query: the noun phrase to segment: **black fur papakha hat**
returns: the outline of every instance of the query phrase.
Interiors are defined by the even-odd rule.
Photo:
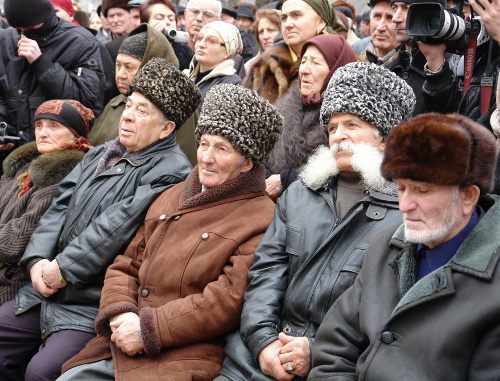
[[[497,150],[494,136],[489,130],[466,117],[456,114],[445,115],[436,113],[426,113],[413,118],[401,124],[392,131],[387,138],[381,170],[383,176],[388,180],[399,179],[410,179],[423,182],[444,185],[458,185],[462,187],[477,185],[482,194],[491,192],[494,185],[494,178]]]
[[[156,57],[148,61],[143,67],[139,69],[129,88],[128,94],[137,91],[148,99],[160,109],[169,120],[173,121],[176,125],[175,129],[179,129],[197,108],[201,100],[201,93],[196,85],[185,75],[164,59]]]
[[[222,84],[211,88],[205,98],[199,120],[195,132],[198,142],[203,134],[211,134],[220,136],[227,140],[247,158],[251,158],[254,164],[254,168],[258,166],[272,148],[280,135],[283,124],[283,118],[269,102],[261,97],[256,92],[238,85]]]

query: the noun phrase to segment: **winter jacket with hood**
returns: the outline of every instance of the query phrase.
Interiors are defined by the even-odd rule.
[[[313,368],[309,377],[310,381],[323,380],[374,380],[439,381],[500,380],[500,327],[498,323],[500,318],[500,273],[498,269],[500,254],[500,236],[496,232],[500,223],[500,198],[496,196],[486,196],[478,202],[483,210],[479,212],[480,220],[449,262],[416,282],[416,245],[406,241],[403,227],[388,229],[374,239],[365,258],[361,271],[352,287],[336,301],[326,316],[318,332],[313,350]]]

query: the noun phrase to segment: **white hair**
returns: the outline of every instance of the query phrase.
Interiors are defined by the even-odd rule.
[[[222,8],[222,4],[220,0],[202,0],[205,2],[212,3],[216,3],[217,7],[217,13],[216,15],[219,19],[221,14]],[[186,6],[186,8],[189,8],[192,2],[198,0],[189,0]]]

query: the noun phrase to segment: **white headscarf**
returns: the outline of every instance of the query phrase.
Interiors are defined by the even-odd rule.
[[[243,51],[243,45],[240,33],[237,27],[232,24],[222,21],[213,21],[203,26],[200,32],[204,29],[209,28],[217,32],[221,37],[225,46],[228,59],[234,57],[239,54]]]

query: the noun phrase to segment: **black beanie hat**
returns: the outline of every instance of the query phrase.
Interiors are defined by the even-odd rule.
[[[48,0],[4,0],[4,7],[5,15],[11,27],[30,27],[47,21],[55,12],[51,2]]]
[[[140,33],[129,36],[124,40],[119,49],[117,53],[123,53],[131,56],[138,59],[138,60],[142,61],[146,50],[147,44],[147,32],[142,32]]]
[[[76,100],[50,100],[41,104],[35,112],[34,121],[44,118],[56,121],[67,127],[75,133],[79,137],[88,138],[88,134],[93,125],[94,117],[93,111],[89,109]]]

